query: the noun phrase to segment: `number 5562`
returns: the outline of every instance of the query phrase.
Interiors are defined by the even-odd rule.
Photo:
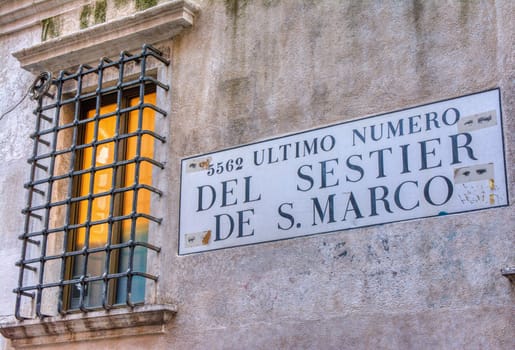
[[[209,176],[211,176],[215,174],[221,174],[224,172],[230,172],[240,170],[243,168],[243,158],[239,157],[235,159],[230,159],[224,163],[225,162],[217,162],[216,164],[212,163],[209,166],[207,174]]]

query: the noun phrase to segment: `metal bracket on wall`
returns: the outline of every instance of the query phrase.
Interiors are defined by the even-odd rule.
[[[512,283],[515,283],[515,266],[510,266],[512,267],[506,267],[501,269],[501,271],[502,275],[509,279]]]

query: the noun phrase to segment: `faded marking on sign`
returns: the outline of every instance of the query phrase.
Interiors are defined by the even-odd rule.
[[[498,186],[494,185],[494,189],[490,187],[491,182],[487,183],[484,181],[478,181],[476,182],[472,182],[457,184],[456,190],[458,194],[457,195],[461,203],[474,205],[483,204],[493,205],[497,203],[502,203],[504,200],[501,190]]]
[[[208,245],[211,237],[211,230],[207,230],[209,231],[204,231],[186,234],[185,237],[186,242],[185,242],[187,247],[190,248]]]
[[[199,158],[189,161],[186,168],[186,172],[190,173],[209,170],[208,169],[212,161],[212,157],[207,157],[203,158]]]
[[[202,245],[208,245],[209,243],[209,242],[211,235],[211,230],[208,230],[204,236],[203,235],[202,241]]]
[[[463,133],[464,132],[470,132],[476,130],[494,126],[497,124],[497,120],[496,111],[492,109],[492,111],[485,112],[466,117],[460,119],[458,123],[458,131]]]
[[[494,178],[494,167],[493,163],[484,164],[464,167],[455,169],[454,176],[454,182],[457,184],[468,182],[484,180],[489,180]]]

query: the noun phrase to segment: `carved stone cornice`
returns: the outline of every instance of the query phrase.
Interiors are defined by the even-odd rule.
[[[2,0],[0,3],[0,36],[16,32],[35,25],[40,24],[43,19],[58,15],[80,7],[88,3],[90,0]]]
[[[20,63],[21,67],[34,73],[49,71],[53,72],[75,66],[82,63],[97,63],[101,57],[111,57],[117,55],[124,50],[130,50],[141,47],[144,43],[153,44],[169,39],[185,28],[193,26],[195,15],[200,9],[198,5],[189,0],[172,0],[122,18],[106,22],[29,47],[13,53]]]

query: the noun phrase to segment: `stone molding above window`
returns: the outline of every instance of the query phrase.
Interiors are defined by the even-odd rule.
[[[0,35],[6,35],[17,32],[38,24],[43,20],[75,9],[85,4],[89,0],[2,0],[0,3]]]
[[[169,39],[178,34],[184,29],[194,24],[195,15],[201,8],[191,0],[170,0],[128,16],[92,26],[85,29],[46,41],[13,53],[23,68],[36,74],[42,71],[55,71],[76,66],[78,62],[97,62],[99,57],[112,57],[118,55],[120,51],[133,49],[141,47],[145,43],[153,44]]]
[[[30,320],[18,321],[13,317],[0,320],[0,331],[3,336],[11,340],[12,344],[17,347],[53,344],[75,341],[102,339],[121,336],[120,330],[123,329],[123,336],[164,333],[165,325],[177,312],[175,305],[153,305],[138,306],[129,311],[125,309],[115,309],[108,311],[70,314],[63,317],[58,316],[46,318],[42,320]]]

